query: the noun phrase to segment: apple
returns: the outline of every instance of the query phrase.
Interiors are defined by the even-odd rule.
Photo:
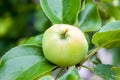
[[[74,26],[66,24],[54,24],[54,25],[50,27],[50,28],[46,30],[43,36],[42,43],[43,52],[45,57],[51,62],[61,67],[65,67],[72,66],[79,63],[86,55],[88,50],[88,44],[86,39],[82,31],[78,28]]]

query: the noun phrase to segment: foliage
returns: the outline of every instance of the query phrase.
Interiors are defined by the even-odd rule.
[[[55,78],[55,79],[62,80],[82,80],[78,72],[78,68],[81,68],[85,62],[89,59],[91,63],[92,63],[96,66],[90,68],[85,67],[95,74],[101,77],[105,80],[120,80],[120,66],[119,68],[120,60],[119,58],[120,46],[120,1],[118,0],[63,0],[39,0],[39,3],[35,2],[34,1],[34,0],[0,0],[0,54],[1,58],[0,65],[0,80],[51,80]],[[87,56],[78,64],[74,66],[69,67],[61,69],[60,67],[51,63],[44,57],[42,49],[42,37],[44,33],[50,26],[54,24],[68,24],[73,25],[77,27],[82,30],[86,37],[89,43],[89,52]],[[99,49],[102,49],[100,48],[105,48],[112,53],[113,53],[113,64],[103,64],[100,60],[96,55]],[[56,72],[54,76],[54,73],[55,69],[59,71]],[[59,70],[59,68],[62,70]]]

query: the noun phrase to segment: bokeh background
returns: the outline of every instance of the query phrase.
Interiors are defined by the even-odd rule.
[[[40,5],[39,0],[0,0],[0,56],[1,56],[7,51],[11,48],[17,45],[21,44],[27,39],[32,36],[43,33],[51,24],[51,23],[48,19],[44,14],[42,10],[41,9]]]

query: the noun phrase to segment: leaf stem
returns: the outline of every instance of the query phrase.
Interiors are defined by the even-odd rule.
[[[93,71],[93,69],[86,66],[82,65],[82,67],[87,69],[91,71],[92,73]]]
[[[79,66],[79,67],[83,65],[86,61],[94,55],[96,54],[96,52],[102,47],[97,47],[91,51],[90,50],[90,54],[80,62],[77,66]]]

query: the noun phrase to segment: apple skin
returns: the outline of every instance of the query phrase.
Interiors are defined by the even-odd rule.
[[[54,25],[50,27],[50,28],[46,30],[43,36],[42,43],[43,52],[45,57],[51,62],[61,67],[66,67],[75,65],[79,63],[86,55],[88,51],[88,44],[86,39],[84,35],[81,30],[76,27],[66,24],[54,24]]]

